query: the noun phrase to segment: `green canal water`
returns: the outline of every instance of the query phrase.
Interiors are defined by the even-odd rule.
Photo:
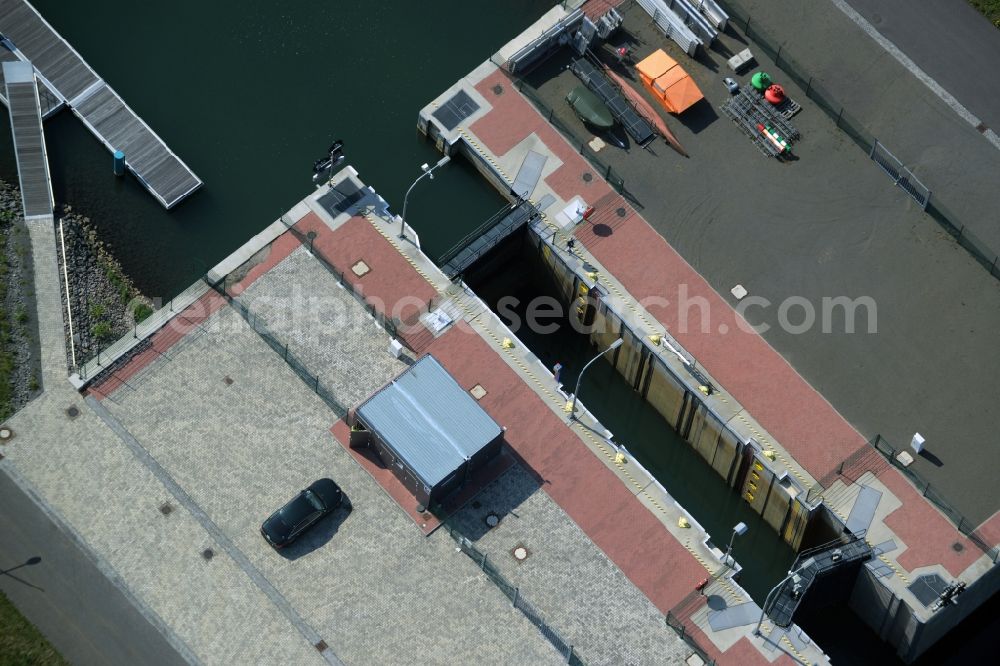
[[[69,111],[46,121],[45,129],[56,200],[90,216],[138,287],[152,297],[170,298],[301,199],[311,188],[311,166],[334,138],[343,138],[349,162],[399,213],[404,193],[420,172],[419,166],[440,156],[415,129],[418,110],[546,11],[553,0],[441,0],[435,3],[221,2],[122,3],[105,0],[71,4],[61,0],[36,0],[34,4],[50,23],[205,182],[203,189],[167,212],[132,177],[114,178],[109,154]],[[583,385],[592,409],[724,547],[732,525],[743,519],[753,528],[735,547],[748,589],[758,600],[785,572],[794,555],[671,431],[606,365],[593,368]],[[414,190],[407,212],[429,255],[436,256],[482,223],[505,202],[464,160],[456,160]],[[562,359],[570,378],[589,349],[584,340],[542,335],[529,341],[544,360]],[[8,125],[0,122],[0,177],[17,182]]]
[[[56,200],[89,215],[139,288],[151,297],[170,298],[301,199],[311,188],[311,168],[334,138],[343,138],[349,162],[399,213],[406,189],[420,173],[419,166],[440,156],[416,131],[417,111],[552,6],[551,0],[439,0],[435,2],[363,2],[179,0],[156,2],[33,0],[41,14],[206,183],[202,189],[168,213],[131,177],[115,179],[110,155],[71,113],[64,111],[45,123]],[[443,250],[480,224],[502,204],[498,196],[470,167],[458,161],[413,191],[408,213],[430,255]],[[16,183],[16,169],[7,121],[0,132],[0,177]]]
[[[554,0],[439,0],[433,3],[397,2],[360,3],[174,0],[170,3],[32,0],[45,17],[203,180],[206,186],[171,211],[166,211],[130,176],[119,180],[112,175],[111,157],[68,111],[46,121],[45,130],[56,201],[89,216],[137,286],[150,297],[170,298],[297,202],[311,189],[311,166],[334,138],[343,138],[349,162],[399,213],[405,191],[420,173],[419,166],[440,156],[414,129],[418,110],[550,8]],[[724,547],[733,524],[742,520],[751,527],[733,551],[744,568],[742,583],[758,602],[786,571],[794,555],[643,401],[605,364],[595,364],[584,379],[581,395],[601,420]],[[413,192],[408,215],[428,254],[435,257],[492,215],[504,201],[464,160],[455,161]],[[584,338],[562,335],[521,335],[546,363],[563,362],[568,383],[592,352]],[[16,183],[17,177],[8,123],[0,123],[0,178]]]

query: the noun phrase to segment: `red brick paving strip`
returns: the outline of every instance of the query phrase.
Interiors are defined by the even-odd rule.
[[[333,231],[314,214],[310,213],[296,224],[296,229],[304,233],[314,231],[318,234],[313,243],[314,248],[339,270],[344,273],[345,278],[363,294],[368,301],[374,303],[379,312],[403,321],[412,322],[419,313],[427,310],[429,301],[437,294],[432,285],[422,278],[399,252],[364,217],[354,217]],[[350,270],[359,261],[364,261],[371,270],[360,278]]]
[[[567,425],[503,360],[487,342],[461,322],[432,343],[429,350],[465,388],[480,384],[488,392],[479,402],[500,425],[507,428],[505,440],[540,480],[544,490],[649,599],[664,613],[686,596],[706,575],[705,570],[606,466],[587,450],[581,440]]]
[[[819,479],[867,442],[790,364],[759,335],[743,328],[745,321],[640,215],[631,215],[607,237],[596,236],[592,227],[582,225],[576,233],[585,247],[640,301],[654,297],[669,299],[669,305],[646,308],[794,457],[814,477]],[[493,105],[493,110],[469,126],[479,141],[500,157],[531,133],[535,133],[564,163],[544,180],[566,201],[579,194],[590,204],[612,191],[599,175],[587,184],[580,176],[593,168],[542,117],[499,70],[476,85],[476,89]],[[914,492],[899,491],[908,499],[894,514],[889,526],[899,525],[910,537],[904,566],[923,566],[939,562],[959,566],[981,554],[946,518]],[[706,331],[700,329],[700,311],[694,306],[691,326],[681,326],[681,309],[672,306],[683,286],[688,299],[704,299],[712,320]],[[957,539],[968,552],[956,555],[950,545]],[[884,475],[908,484],[895,469]],[[497,97],[492,90],[499,83],[506,91]],[[989,533],[1000,532],[999,518]]]
[[[126,364],[112,373],[100,379],[87,389],[87,394],[101,400],[111,395],[139,372],[152,363],[226,304],[226,300],[217,292],[210,290],[181,312],[168,321],[166,325],[149,338],[149,347],[133,356]],[[291,254],[300,244],[292,234],[286,233],[278,237],[268,247],[268,253],[262,262],[256,265],[237,283],[229,290],[234,294],[239,294],[256,280]]]

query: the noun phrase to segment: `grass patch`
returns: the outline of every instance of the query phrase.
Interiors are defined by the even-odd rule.
[[[140,303],[134,307],[133,312],[136,323],[140,323],[149,317],[153,313],[153,309],[148,304]]]
[[[970,4],[986,17],[995,27],[1000,28],[1000,0],[969,0]]]
[[[113,333],[111,324],[105,321],[102,321],[95,324],[91,327],[91,333],[97,340],[106,340],[112,337]]]
[[[67,663],[34,626],[26,620],[1,591],[0,593],[0,664],[13,666],[28,665],[50,666],[63,665]]]

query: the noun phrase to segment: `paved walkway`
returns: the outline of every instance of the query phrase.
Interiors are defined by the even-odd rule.
[[[147,370],[135,392],[123,388],[102,402],[177,481],[230,543],[296,612],[326,640],[346,663],[392,663],[411,657],[439,664],[458,654],[483,662],[514,656],[530,662],[555,661],[558,656],[531,625],[508,606],[466,557],[456,555],[446,534],[428,542],[328,434],[333,415],[314,393],[232,308],[224,308],[206,322],[206,332],[184,345],[176,354]],[[333,516],[281,557],[260,538],[259,524],[266,515],[312,481],[323,476],[335,479],[344,490],[354,510]]]
[[[1000,88],[987,84],[1000,68],[1000,40],[997,29],[966,0],[939,0],[935,2],[909,2],[902,0],[834,0],[835,5],[845,4],[854,9],[875,30],[890,43],[885,46],[891,54],[893,45],[901,50],[930,80],[927,85],[933,90],[938,86],[951,95],[995,133],[1000,129]],[[994,140],[994,145],[1000,150],[1000,141]]]
[[[657,322],[667,328],[729,394],[735,397],[761,425],[755,437],[766,447],[776,445],[781,463],[816,479],[836,468],[840,461],[866,445],[865,439],[760,336],[746,331],[731,307],[643,218],[622,204],[599,177],[585,177],[593,170],[522,96],[511,90],[510,80],[486,63],[457,85],[474,97],[480,108],[455,134],[503,174],[514,174],[526,148],[549,155],[549,165],[532,197],[536,200],[549,193],[556,198],[550,214],[578,195],[590,205],[614,200],[605,208],[623,207],[627,214],[604,230],[581,224],[575,231],[584,246],[580,256],[602,272],[601,282],[615,294],[628,293],[632,303],[656,303],[656,298],[676,299],[676,294],[665,290],[674,285],[685,285],[688,298],[700,300],[711,313],[711,330],[681,326],[676,308],[649,306],[638,315],[642,322]],[[926,502],[895,469],[885,469],[879,477],[896,499],[883,506],[883,532],[892,534],[907,548],[882,556],[898,594],[906,596],[905,587],[915,569],[936,568],[948,576],[979,577],[988,565],[980,550],[958,532],[942,514]],[[616,217],[607,210],[595,210],[595,216]],[[656,326],[648,323],[642,329],[655,332]],[[781,451],[785,450],[795,459],[786,461]],[[599,544],[601,538],[587,531]]]
[[[0,569],[8,571],[0,577],[0,589],[49,640],[59,653],[76,664],[97,666],[142,663],[154,666],[180,666],[189,662],[181,657],[185,646],[178,643],[172,644],[154,624],[158,620],[134,600],[116,580],[116,576],[55,514],[46,511],[17,477],[17,471],[9,465],[0,465]],[[34,558],[41,559],[37,564],[27,564]]]
[[[668,497],[656,490],[628,461],[615,462],[615,451],[585,427],[567,428],[564,412],[565,397],[557,392],[550,373],[526,348],[503,349],[502,339],[510,333],[490,311],[477,310],[450,326],[441,336],[425,341],[422,350],[433,354],[465,388],[480,384],[487,392],[479,403],[506,429],[505,440],[527,470],[538,478],[544,491],[648,600],[664,615],[716,567],[716,556],[703,546],[704,532],[677,527],[679,517],[691,518]],[[365,261],[377,266],[391,266],[391,280],[384,275],[377,281],[345,275],[368,296],[390,308],[398,301],[416,293],[422,301],[429,285],[443,296],[450,283],[425,256],[407,243],[399,244],[393,233],[392,222],[371,216],[367,221],[357,218],[333,227],[333,234],[320,230],[315,244],[340,253],[335,263],[339,268],[356,260],[354,248],[364,248]],[[751,664],[765,657],[742,635],[734,641],[730,652]],[[599,656],[608,646],[596,647],[596,642],[616,641],[597,633],[577,645],[584,660],[588,661],[588,644]],[[747,601],[740,589],[730,587],[732,603]],[[579,609],[569,612],[567,633],[574,633],[572,614],[590,612]],[[703,636],[702,642],[715,657],[720,654]],[[581,455],[581,443],[594,455]],[[605,581],[614,588],[619,584],[612,579]]]
[[[67,355],[65,346],[64,319],[65,310],[61,293],[62,285],[57,258],[59,239],[57,230],[51,217],[30,220],[26,222],[30,238],[34,273],[35,291],[43,389],[47,390],[55,385],[65,384],[68,371]]]

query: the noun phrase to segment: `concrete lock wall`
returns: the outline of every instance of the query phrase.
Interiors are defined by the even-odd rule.
[[[993,566],[987,573],[972,584],[957,599],[957,603],[942,608],[934,612],[927,621],[922,621],[910,606],[896,595],[868,567],[862,567],[853,589],[849,603],[851,610],[871,628],[881,639],[895,648],[898,656],[907,664],[916,660],[946,634],[957,626],[970,614],[1000,589],[1000,568]]]
[[[734,419],[736,414],[743,411],[739,405],[716,403],[710,409],[699,391],[699,381],[685,371],[675,368],[659,354],[647,337],[652,332],[632,329],[619,314],[602,301],[603,287],[580,275],[568,264],[563,253],[553,248],[546,228],[530,226],[528,245],[536,248],[559,290],[570,313],[579,313],[581,319],[593,317],[590,338],[594,344],[604,347],[620,337],[625,341],[610,359],[616,369],[650,405],[654,407],[721,477],[742,496],[791,547],[797,549],[813,514],[803,502],[805,489],[790,493],[788,483],[778,479],[753,439],[748,420],[758,426],[752,418]],[[462,154],[506,198],[514,200],[509,183],[462,138],[451,144],[444,140],[435,124],[421,119],[417,128],[429,137],[444,154]]]
[[[915,624],[913,637],[908,643],[894,644],[900,657],[908,663],[914,661],[946,634],[957,626],[970,614],[1000,590],[1000,567],[991,566],[986,574],[978,579],[957,597],[957,603],[945,607],[937,611],[927,622]]]
[[[742,407],[709,407],[698,387],[700,382],[691,374],[673,367],[660,351],[648,338],[649,331],[635,330],[602,299],[604,292],[599,281],[595,284],[570,266],[561,252],[553,249],[536,227],[529,229],[529,246],[538,248],[542,261],[562,295],[564,304],[571,316],[593,317],[589,338],[599,348],[606,347],[619,337],[625,341],[608,359],[619,373],[699,454],[793,548],[798,548],[812,513],[802,502],[805,492],[785,476],[777,474],[752,438],[750,427],[735,417]],[[730,409],[721,414],[716,409]]]

